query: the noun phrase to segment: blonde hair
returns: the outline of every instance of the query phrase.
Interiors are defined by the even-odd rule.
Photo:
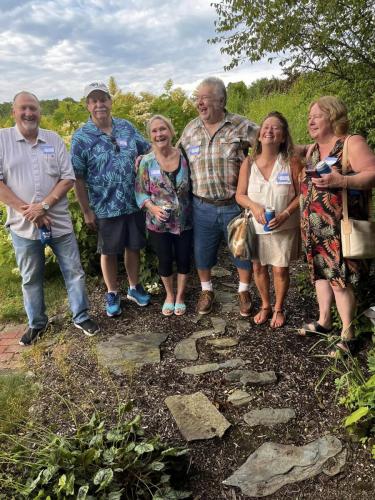
[[[344,135],[348,132],[349,126],[349,121],[348,116],[347,109],[345,105],[341,100],[334,96],[323,96],[316,100],[311,103],[309,107],[309,112],[316,103],[322,111],[328,115],[334,134],[339,137]]]
[[[158,114],[153,116],[148,120],[146,128],[148,136],[150,137],[151,126],[152,122],[158,119],[164,122],[167,127],[170,131],[173,138],[175,135],[175,130],[170,119],[162,115]]]

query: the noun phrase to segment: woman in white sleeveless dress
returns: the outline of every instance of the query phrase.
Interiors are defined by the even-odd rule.
[[[300,246],[299,183],[298,177],[302,167],[300,160],[293,155],[293,145],[286,119],[279,112],[272,112],[265,118],[260,127],[252,156],[245,159],[241,167],[236,196],[237,202],[243,207],[251,210],[257,237],[258,251],[257,260],[253,260],[254,279],[261,298],[261,307],[254,317],[255,324],[265,324],[271,317],[271,328],[281,328],[285,323],[284,301],[289,287],[289,267],[290,261],[298,257]],[[270,279],[268,266],[272,266],[275,295],[275,304],[272,310],[270,294]],[[266,222],[265,213],[266,207],[274,207],[276,216],[269,222],[269,231],[264,228]]]

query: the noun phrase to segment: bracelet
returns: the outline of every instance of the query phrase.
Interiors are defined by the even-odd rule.
[[[284,212],[286,212],[289,218],[291,215],[291,214],[288,209],[285,209]]]

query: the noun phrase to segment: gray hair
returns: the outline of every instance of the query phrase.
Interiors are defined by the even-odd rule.
[[[37,102],[40,108],[40,102],[36,95],[28,91],[25,91],[23,90],[19,92],[15,94],[15,95],[13,98],[12,105],[14,106],[16,99],[21,95],[28,95],[33,97]]]
[[[225,85],[223,81],[217,77],[206,77],[198,86],[198,88],[205,85],[214,87],[215,88],[215,92],[220,95],[223,99],[223,104],[225,107],[227,100],[227,93]]]

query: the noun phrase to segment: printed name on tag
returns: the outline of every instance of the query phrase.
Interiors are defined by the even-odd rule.
[[[128,145],[127,140],[123,139],[117,139],[116,141],[119,146],[122,147],[126,147]]]
[[[189,154],[191,155],[195,155],[199,154],[200,150],[200,146],[191,146],[189,149]]]
[[[54,154],[55,152],[55,148],[53,146],[47,145],[42,145],[41,148],[44,154]]]
[[[150,170],[150,175],[153,176],[159,176],[161,175],[160,168],[156,167],[155,167],[151,169]]]
[[[291,180],[290,177],[289,172],[279,172],[277,176],[276,183],[279,184],[291,184]]]

